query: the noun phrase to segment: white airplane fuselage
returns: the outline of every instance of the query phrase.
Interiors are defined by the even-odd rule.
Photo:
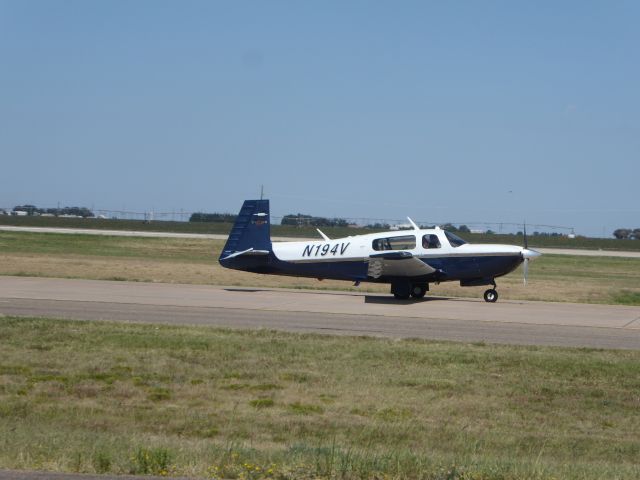
[[[495,285],[495,278],[508,274],[522,263],[539,256],[538,252],[523,247],[508,245],[470,244],[453,234],[439,228],[392,231],[330,239],[323,235],[324,239],[292,242],[271,242],[269,233],[268,212],[268,200],[246,201],[227,243],[220,257],[220,263],[225,267],[258,273],[365,282],[390,283],[392,292],[397,298],[420,297],[428,290],[429,284],[447,281],[459,281],[462,286]],[[485,294],[486,301],[494,301],[493,293],[497,299],[497,292],[488,290]]]

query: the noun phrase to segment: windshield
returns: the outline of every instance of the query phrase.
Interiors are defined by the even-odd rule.
[[[466,241],[451,232],[445,231],[445,234],[450,243],[452,247],[458,247],[462,245],[467,243]]]

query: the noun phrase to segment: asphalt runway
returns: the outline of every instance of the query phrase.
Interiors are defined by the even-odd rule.
[[[255,288],[216,287],[212,286],[17,277],[0,277],[0,315],[8,315],[184,325],[203,325],[237,328],[259,328],[298,332],[402,338],[418,338],[469,342],[630,349],[640,349],[640,307],[572,304],[500,300],[492,305],[480,299],[429,297],[419,301],[397,301],[390,295]]]

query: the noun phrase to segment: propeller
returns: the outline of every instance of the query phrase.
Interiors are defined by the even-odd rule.
[[[529,260],[537,258],[541,255],[538,251],[532,250],[528,248],[528,241],[526,231],[526,221],[523,226],[524,242],[524,246],[521,253],[523,260],[523,283],[525,287],[527,283],[529,265]]]
[[[523,270],[523,285],[526,286],[528,276],[529,258],[523,254],[524,261]],[[528,251],[528,243],[526,231],[526,222],[523,222],[524,249]]]

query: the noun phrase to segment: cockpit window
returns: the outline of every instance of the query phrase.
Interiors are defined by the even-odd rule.
[[[452,247],[458,247],[462,245],[467,243],[466,241],[451,232],[445,231],[445,234],[450,243]]]
[[[440,248],[441,244],[437,235],[433,234],[425,234],[422,238],[422,244],[423,248],[428,249],[433,249]]]
[[[382,238],[377,239],[373,240],[372,244],[372,248],[377,251],[388,250],[410,250],[416,248],[416,237],[413,235],[407,235],[405,236],[401,236]]]

